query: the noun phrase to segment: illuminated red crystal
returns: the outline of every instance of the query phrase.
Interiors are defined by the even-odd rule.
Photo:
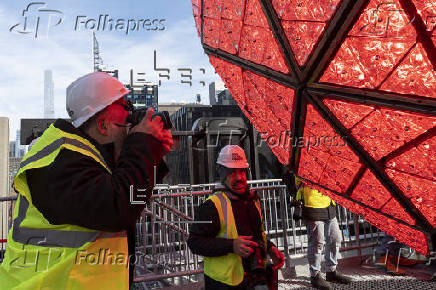
[[[222,54],[209,53],[210,62],[221,77],[239,106],[255,127],[281,163],[297,169],[297,174],[310,186],[328,195],[340,204],[388,234],[423,254],[429,254],[428,231],[436,226],[436,118],[430,108],[436,99],[436,52],[431,43],[436,46],[436,7],[434,0],[371,0],[361,9],[340,38],[329,39],[341,30],[341,26],[332,31],[331,27],[338,20],[337,13],[355,2],[335,0],[273,0],[269,1],[251,0],[193,0],[193,12],[197,32],[201,30],[201,3],[204,3],[203,44],[218,50]],[[317,62],[330,47],[316,48],[325,44],[335,46],[339,44],[323,62]],[[301,129],[302,135],[291,140],[291,128],[294,123]],[[302,103],[299,119],[293,121],[294,105]],[[293,164],[289,164],[292,151],[296,157]],[[293,67],[293,58],[299,64]]]

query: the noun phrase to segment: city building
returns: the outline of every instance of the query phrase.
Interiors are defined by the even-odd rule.
[[[220,91],[217,95],[217,105],[237,105],[228,89],[227,89]]]
[[[147,82],[148,83],[135,83],[125,84],[126,88],[132,92],[126,95],[127,99],[131,101],[135,108],[139,108],[152,107],[156,110],[158,110],[158,86]]]
[[[20,167],[20,163],[22,159],[21,157],[10,157],[9,160],[9,181],[8,179],[9,185],[9,195],[15,195],[15,192],[13,188],[13,180],[18,171]]]
[[[14,146],[14,156],[12,157],[23,158],[26,152],[26,147],[22,145],[21,144],[21,130],[17,130],[16,133],[16,138]]]
[[[217,103],[217,95],[221,92],[225,90],[225,87],[223,82],[219,81],[220,82],[213,82],[209,84],[209,101],[210,105],[216,105]]]
[[[50,70],[45,70],[44,73],[44,118],[54,118],[54,85],[52,77],[52,71]]]
[[[16,141],[9,141],[9,157],[15,157],[15,151]]]
[[[171,116],[181,108],[184,106],[188,105],[184,103],[159,103],[158,106],[158,111],[160,112],[164,111],[168,111],[169,115]]]

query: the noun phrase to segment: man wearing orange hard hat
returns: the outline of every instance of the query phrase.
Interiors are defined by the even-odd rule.
[[[263,221],[260,200],[256,192],[249,189],[247,182],[247,171],[249,166],[243,149],[236,145],[227,145],[221,150],[217,159],[217,168],[221,182],[214,190],[213,194],[200,206],[198,215],[196,219],[200,223],[194,223],[190,231],[188,245],[194,254],[204,255],[205,289],[276,289],[277,285],[273,282],[277,269],[284,265],[284,256],[273,243],[267,240],[263,225]],[[273,262],[272,267],[268,267],[267,262],[268,254]]]

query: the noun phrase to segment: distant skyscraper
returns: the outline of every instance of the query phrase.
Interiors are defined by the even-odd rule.
[[[13,157],[23,157],[21,156],[20,156],[20,152],[23,147],[23,146],[20,145],[20,132],[22,131],[18,130],[16,132],[15,149],[15,156]]]
[[[52,78],[52,71],[50,70],[45,70],[44,73],[44,118],[54,118],[54,84]]]
[[[16,140],[12,143],[16,143],[14,145],[14,156],[11,156],[17,158],[22,158],[27,153],[26,151],[26,147],[25,145],[21,145],[21,131],[19,128],[16,132]]]
[[[218,94],[224,90],[225,90],[225,88],[224,83],[220,82],[213,82],[209,84],[209,97],[210,105],[216,105],[217,103],[217,98]]]

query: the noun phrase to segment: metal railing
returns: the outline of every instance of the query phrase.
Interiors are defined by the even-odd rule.
[[[187,240],[189,233],[189,226],[194,219],[197,208],[211,193],[216,184],[211,184],[170,186],[166,185],[156,185],[150,203],[148,203],[136,225],[136,256],[135,263],[136,269],[135,282],[158,281],[162,284],[179,284],[195,282],[201,279],[203,257],[192,254],[187,245]],[[290,205],[289,195],[286,187],[280,179],[249,181],[250,187],[257,190],[261,200],[265,230],[269,239],[286,255],[286,266],[289,266],[291,257],[304,255],[307,250],[307,238],[306,229],[302,221],[296,221],[292,218],[294,210]],[[357,250],[359,256],[364,247],[374,246],[381,238],[383,234],[374,227],[365,222],[362,218],[339,206],[337,206],[337,217],[341,229],[343,240],[341,251]],[[12,216],[13,204],[16,197],[0,198],[1,229],[2,237],[6,238],[8,230],[12,223]],[[0,262],[6,245],[4,239],[0,245]]]
[[[202,272],[202,257],[192,254],[187,245],[187,240],[189,232],[188,228],[194,219],[197,207],[211,194],[216,184],[157,186],[152,196],[152,201],[146,208],[137,225],[137,252],[143,254],[146,267],[142,267],[134,280],[138,282],[162,280],[172,284],[179,284],[199,281],[201,278],[198,274]],[[257,190],[261,200],[265,230],[269,239],[286,255],[286,266],[289,266],[291,257],[307,254],[307,240],[306,227],[302,221],[296,221],[292,218],[294,210],[290,205],[289,195],[286,187],[281,180],[261,180],[249,181],[250,187]],[[374,227],[365,222],[362,218],[339,206],[337,206],[337,216],[343,239],[342,252],[354,250],[360,255],[363,248],[375,246],[381,238],[383,234]]]
[[[0,262],[3,260],[4,252],[6,248],[6,244],[8,232],[12,224],[13,208],[15,201],[17,198],[17,196],[9,196],[7,197],[0,197]]]

